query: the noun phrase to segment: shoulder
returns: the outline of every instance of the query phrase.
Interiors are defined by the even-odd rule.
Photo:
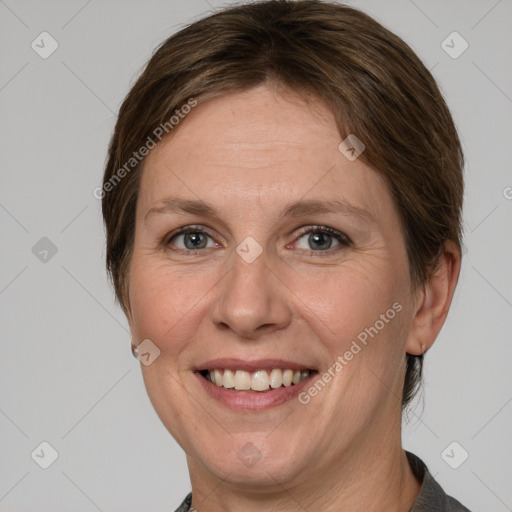
[[[439,484],[430,473],[427,467],[420,458],[410,452],[406,452],[407,457],[412,470],[416,477],[422,482],[419,494],[410,512],[471,512],[464,506],[460,502],[446,494]]]
[[[190,512],[191,510],[191,505],[192,495],[193,494],[189,493],[181,504],[176,510],[175,512]]]

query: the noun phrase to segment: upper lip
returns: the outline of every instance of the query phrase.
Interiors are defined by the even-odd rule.
[[[312,367],[301,363],[280,359],[270,358],[272,359],[265,359],[245,360],[233,358],[219,358],[206,361],[193,368],[194,371],[200,371],[218,369],[243,370],[249,372],[254,372],[260,370],[282,369],[303,370],[312,370]]]

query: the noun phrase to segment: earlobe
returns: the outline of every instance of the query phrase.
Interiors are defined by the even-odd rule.
[[[406,346],[407,353],[414,355],[424,354],[432,346],[444,323],[450,307],[460,271],[461,259],[460,247],[452,241],[446,241],[436,268],[421,290],[419,289],[416,310]]]

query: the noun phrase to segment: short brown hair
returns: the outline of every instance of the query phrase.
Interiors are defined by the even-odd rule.
[[[401,217],[413,286],[423,286],[435,266],[445,241],[452,240],[461,246],[461,215],[463,192],[463,153],[453,120],[433,77],[408,45],[369,16],[345,5],[314,0],[284,1],[266,0],[227,8],[191,24],[170,37],[159,46],[122,104],[109,149],[104,176],[102,207],[107,239],[106,258],[107,271],[113,283],[117,300],[126,314],[128,302],[128,273],[133,247],[137,198],[143,161],[113,182],[122,167],[154,132],[156,127],[168,122],[175,111],[190,100],[246,90],[267,82],[322,99],[336,116],[342,138],[353,133],[366,144],[362,159],[385,178]],[[414,396],[421,382],[423,356],[408,355],[402,402],[404,408]]]

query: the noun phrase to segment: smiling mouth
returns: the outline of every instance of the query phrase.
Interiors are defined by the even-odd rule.
[[[290,387],[298,384],[317,373],[315,370],[307,369],[302,370],[282,369],[276,368],[269,371],[265,370],[258,370],[254,372],[250,372],[243,370],[220,369],[202,370],[199,373],[208,381],[217,386],[236,392],[251,391],[266,392],[283,387]]]

